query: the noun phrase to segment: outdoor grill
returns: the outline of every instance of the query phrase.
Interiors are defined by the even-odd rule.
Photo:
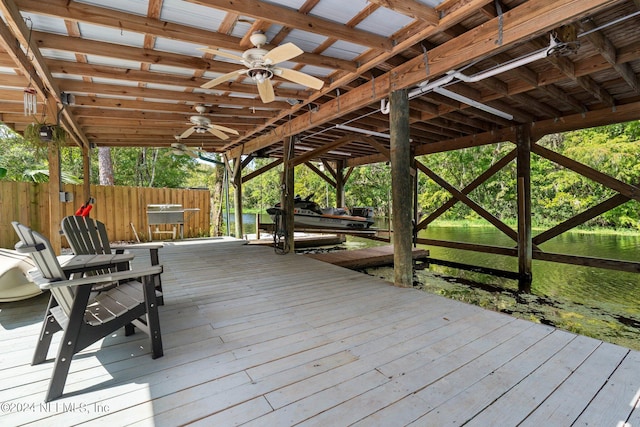
[[[197,208],[186,209],[180,204],[151,204],[147,206],[147,212],[149,235],[149,239],[153,241],[153,234],[171,234],[173,239],[176,238],[178,227],[180,234],[180,239],[184,238],[184,230],[185,212],[192,211],[192,212],[200,210]],[[171,225],[173,230],[160,230],[158,225]],[[152,226],[155,226],[155,230],[152,231]]]

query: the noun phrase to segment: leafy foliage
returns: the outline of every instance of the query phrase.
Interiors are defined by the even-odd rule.
[[[552,150],[626,183],[637,185],[640,181],[640,120],[561,134],[547,135],[538,143]],[[167,149],[143,148],[113,148],[114,185],[166,187],[218,187],[222,176],[222,167],[201,164],[188,156],[177,156]],[[587,178],[540,157],[531,155],[532,215],[535,224],[557,224],[613,196],[615,192]],[[440,177],[461,191],[492,165],[514,148],[510,142],[422,156],[418,160]],[[355,168],[345,186],[345,201],[347,206],[373,206],[379,216],[389,214],[391,206],[391,173],[389,164],[381,163]],[[510,221],[517,219],[516,162],[512,162],[469,193],[468,197],[499,219]],[[46,169],[46,164],[36,161],[28,147],[21,142],[21,137],[0,125],[0,169],[7,170],[3,179],[24,180],[25,170]],[[246,210],[263,211],[280,200],[282,164],[247,182],[243,187],[243,205]],[[336,206],[335,189],[305,165],[295,168],[295,193],[305,197],[314,193],[314,199],[322,205]],[[640,202],[631,200],[599,216],[586,225],[593,226],[640,228]],[[428,215],[452,198],[451,194],[424,174],[419,172],[419,208],[422,213]],[[82,160],[79,148],[62,147],[61,161],[64,172],[72,176],[82,176]],[[457,202],[439,218],[447,220],[474,220],[480,217],[464,203]],[[273,160],[256,158],[247,166],[245,174],[261,168]],[[98,169],[95,150],[92,150],[91,183],[97,183]]]

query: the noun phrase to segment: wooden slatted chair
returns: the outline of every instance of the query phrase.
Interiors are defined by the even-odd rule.
[[[59,263],[50,243],[46,237],[17,222],[11,222],[21,241],[16,246],[17,251],[29,254],[34,261],[39,271],[34,280],[43,290],[50,290],[51,296],[33,359],[32,365],[45,362],[53,333],[63,330],[63,337],[55,359],[53,371],[45,401],[47,402],[62,396],[72,357],[80,351],[124,326],[128,336],[132,333],[134,325],[149,335],[153,359],[163,356],[163,351],[154,280],[162,271],[161,265],[147,267],[143,269],[131,270],[68,279]],[[118,280],[119,286],[92,297],[92,287],[97,284],[113,282]]]
[[[61,225],[64,234],[74,254],[81,255],[100,254],[123,253],[128,249],[137,248],[134,246],[119,246],[112,250],[107,233],[105,224],[92,218],[88,217],[74,215],[63,218]],[[164,245],[160,244],[145,244],[143,248],[148,248],[150,252],[151,265],[158,265],[159,261],[158,250]],[[156,289],[158,292],[158,302],[160,306],[164,304],[162,293],[162,288],[161,277],[157,275],[156,282]]]

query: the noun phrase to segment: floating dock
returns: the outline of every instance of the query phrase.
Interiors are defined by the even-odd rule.
[[[318,260],[339,266],[351,269],[358,269],[388,265],[393,265],[393,260],[394,256],[393,245],[380,246],[356,250],[346,250],[315,254],[305,254],[305,256]],[[425,261],[429,254],[428,250],[413,248],[412,255],[414,261]]]
[[[302,234],[300,235],[294,235],[294,241],[295,249],[307,248],[343,244],[346,240],[345,235],[323,234]],[[263,236],[259,239],[249,239],[249,244],[252,245],[273,246],[273,236]]]

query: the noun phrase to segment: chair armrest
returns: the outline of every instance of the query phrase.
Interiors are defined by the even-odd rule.
[[[107,283],[123,280],[141,278],[139,277],[161,274],[163,270],[162,265],[160,265],[137,269],[85,277],[74,279],[58,281],[42,283],[37,283],[41,289],[50,289],[60,287],[92,285]]]
[[[112,247],[112,249],[119,250],[129,250],[134,249],[139,250],[144,249],[148,249],[150,250],[163,248],[163,244],[161,243],[143,243],[141,244],[137,244],[125,245]]]
[[[14,248],[18,253],[27,254],[41,251],[45,249],[45,245],[41,243],[37,243],[36,245],[27,245],[23,242],[21,241],[14,246]]]

